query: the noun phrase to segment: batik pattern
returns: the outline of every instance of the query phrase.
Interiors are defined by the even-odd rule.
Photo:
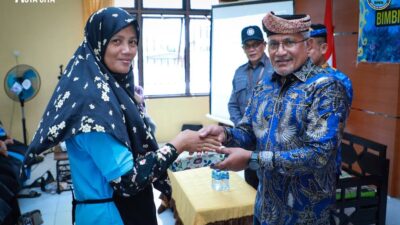
[[[226,130],[229,141],[233,144],[243,146],[250,146],[256,142],[256,149],[260,150],[261,169],[257,171],[260,182],[257,192],[255,208],[255,216],[264,224],[329,224],[330,211],[334,201],[336,176],[335,163],[336,154],[349,110],[350,102],[343,83],[330,73],[333,72],[313,65],[310,60],[299,70],[283,79],[276,74],[263,80],[263,83],[255,88],[252,99],[240,124],[235,128],[230,128]]]
[[[159,149],[155,152],[149,152],[144,155],[137,158],[132,170],[124,175],[114,180],[110,183],[112,187],[116,192],[116,193],[125,197],[129,197],[144,189],[145,188],[160,177],[162,177],[169,166],[177,157],[178,153],[175,147],[170,144],[166,144],[166,145]],[[168,197],[172,193],[168,189],[166,194]]]

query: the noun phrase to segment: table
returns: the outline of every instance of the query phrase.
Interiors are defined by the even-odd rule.
[[[172,198],[175,205],[175,210],[181,222],[186,225],[224,224],[224,221],[230,221],[230,224],[244,224],[241,222],[232,223],[232,220],[239,220],[245,218],[245,224],[252,224],[252,217],[254,209],[254,204],[256,191],[242,179],[239,175],[234,172],[230,172],[230,191],[218,192],[211,189],[211,170],[208,166],[202,168],[192,169],[175,172],[168,170],[168,174],[171,180],[172,192]]]

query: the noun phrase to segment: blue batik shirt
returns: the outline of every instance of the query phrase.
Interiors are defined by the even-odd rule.
[[[232,82],[232,92],[228,104],[228,110],[230,115],[230,119],[236,126],[244,115],[245,109],[251,97],[253,89],[260,80],[265,76],[270,76],[273,72],[273,68],[268,57],[264,53],[259,63],[253,68],[250,62],[245,63],[236,69]]]
[[[331,67],[328,63],[324,63],[321,67],[327,70],[330,70],[330,73],[338,79],[344,84],[346,91],[347,97],[349,98],[350,102],[351,104],[352,102],[353,96],[353,92],[352,83],[348,76],[346,75],[342,72],[333,67]]]
[[[330,70],[331,74],[341,81],[344,85],[346,90],[347,97],[349,98],[350,104],[351,105],[353,97],[353,92],[352,83],[350,79],[343,73],[335,68],[331,67],[327,62],[320,67],[324,68],[328,70]],[[337,163],[337,169],[339,176],[341,173],[341,164],[342,160],[341,153],[341,148],[339,147],[336,161]]]
[[[350,107],[350,102],[346,94],[346,90],[341,80],[331,75],[332,71],[315,66],[309,59],[299,70],[285,77],[274,74],[269,77],[265,77],[261,83],[255,87],[253,95],[242,120],[236,128],[226,128],[227,144],[240,146],[246,148],[254,148],[260,151],[259,155],[261,168],[257,172],[260,182],[257,192],[255,207],[255,217],[264,224],[329,224],[329,217],[335,198],[336,166],[336,155]]]

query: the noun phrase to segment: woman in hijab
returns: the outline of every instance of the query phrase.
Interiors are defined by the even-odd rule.
[[[53,94],[40,123],[29,150],[39,153],[65,140],[68,152],[74,188],[74,195],[76,206],[75,216],[77,225],[122,224],[148,225],[157,224],[152,188],[152,182],[166,183],[159,179],[164,177],[169,166],[184,149],[191,152],[218,148],[220,143],[212,138],[200,139],[198,133],[193,131],[183,131],[163,147],[159,148],[144,113],[134,98],[134,88],[132,66],[132,61],[136,54],[139,37],[139,29],[136,19],[120,8],[109,7],[99,10],[90,17],[85,28],[85,38],[70,61]]]

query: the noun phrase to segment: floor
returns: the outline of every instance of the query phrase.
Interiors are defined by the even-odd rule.
[[[72,199],[70,191],[65,191],[58,194],[55,191],[55,182],[53,186],[48,188],[54,191],[42,192],[40,188],[26,189],[21,192],[35,191],[41,193],[40,197],[34,198],[19,198],[19,202],[21,213],[26,213],[38,209],[41,211],[43,221],[43,225],[68,225],[72,224],[72,216],[71,212],[72,206]],[[37,178],[49,171],[55,176],[55,162],[53,159],[53,153],[51,153],[46,155],[43,162],[37,165],[32,167],[31,178],[25,183],[30,184]],[[169,209],[157,215],[158,225],[175,225],[175,220],[172,211]],[[154,189],[155,202],[157,209],[160,204],[160,200],[158,198],[160,192]]]
[[[55,193],[54,191],[49,193],[40,191],[40,189],[32,189],[42,194],[41,196],[36,198],[20,198],[19,202],[22,214],[36,209],[40,210],[44,221],[43,225],[68,225],[72,224],[71,211],[71,202],[72,200],[70,191],[66,191],[59,194]],[[388,197],[387,216],[386,225],[400,225],[400,218],[399,214],[400,210],[400,199]],[[32,168],[31,180],[40,176],[49,170],[55,175],[55,162],[52,153],[46,155],[44,162]],[[166,210],[161,214],[157,215],[158,223],[160,225],[174,225],[175,221],[171,210]],[[159,193],[156,189],[154,195],[157,196],[154,200],[157,208],[160,204],[160,200],[158,199]],[[26,182],[29,183],[30,179]]]
[[[43,225],[68,225],[72,224],[71,209],[71,202],[72,200],[70,191],[66,191],[59,194],[54,194],[38,191],[41,192],[41,196],[37,198],[25,198],[19,199],[19,202],[22,213],[31,211],[36,209],[40,209],[42,216],[43,221],[44,221]],[[175,225],[175,220],[173,217],[172,211],[169,209],[158,215],[157,214],[158,225]],[[154,200],[157,207],[160,205],[160,201],[158,198]],[[155,190],[155,196],[159,196],[159,191],[157,194]]]

